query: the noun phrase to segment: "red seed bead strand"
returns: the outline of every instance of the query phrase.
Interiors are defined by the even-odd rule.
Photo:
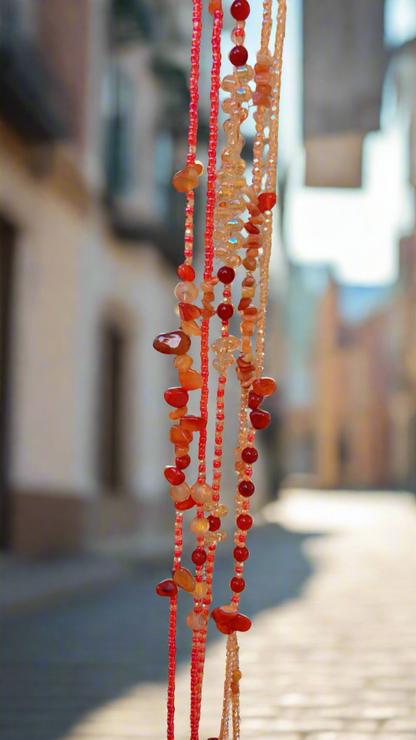
[[[176,655],[176,632],[177,610],[177,592],[170,600],[169,631],[169,647],[168,670],[167,726],[167,736],[168,740],[174,740],[175,691]],[[175,511],[175,531],[174,564],[174,568],[178,569],[181,563],[183,539],[182,536],[182,528],[183,514],[179,511]]]
[[[219,95],[220,85],[221,59],[221,38],[223,19],[223,13],[221,9],[217,9],[214,14],[212,36],[212,59],[210,100],[211,100],[207,173],[207,192],[205,246],[204,282],[208,283],[212,281],[214,250],[213,240],[214,224],[214,215],[216,199],[216,167],[218,136]],[[205,648],[206,630],[193,632],[193,645],[191,657],[191,740],[198,740],[201,697],[201,688],[205,656]],[[201,391],[200,414],[203,419],[208,419],[209,341],[209,316],[202,318],[201,333],[201,372],[203,379],[203,386]],[[207,432],[205,428],[200,434],[198,455],[199,461],[198,482],[203,483],[206,479],[206,454]],[[198,583],[202,582],[204,564],[195,563],[195,578]],[[205,553],[204,544],[204,537],[197,537],[197,550]],[[194,599],[194,612],[199,614],[202,610],[201,599]],[[204,504],[197,504],[197,518],[204,518]]]

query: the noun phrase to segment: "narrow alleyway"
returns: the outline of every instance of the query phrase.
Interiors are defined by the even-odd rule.
[[[416,740],[416,505],[411,495],[328,493],[292,491],[266,510],[267,522],[254,530],[249,542],[252,555],[247,566],[247,590],[242,601],[242,610],[253,618],[253,629],[241,637],[242,687],[242,740]],[[101,595],[87,596],[61,608],[4,622],[0,637],[1,663],[0,734],[1,740],[150,740],[164,737],[165,703],[167,603],[154,595],[154,585],[167,571],[156,565],[141,569]],[[225,639],[211,628],[201,727],[201,740],[218,734],[224,664]],[[189,631],[185,626],[179,633],[177,740],[187,740]],[[230,562],[225,556],[217,561],[215,604],[225,603]],[[179,625],[192,605],[183,593]]]

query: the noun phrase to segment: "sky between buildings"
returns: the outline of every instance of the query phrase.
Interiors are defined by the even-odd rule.
[[[333,263],[336,276],[343,282],[363,284],[389,284],[397,277],[397,240],[412,228],[414,215],[412,194],[408,183],[408,159],[405,123],[395,112],[394,97],[387,81],[383,97],[382,127],[380,132],[370,134],[365,138],[363,158],[363,188],[356,190],[309,188],[303,187],[302,106],[302,0],[289,0],[283,72],[279,157],[281,163],[290,162],[290,172],[285,229],[288,255],[297,261]],[[416,0],[386,0],[386,45],[397,45],[416,35]],[[262,13],[262,3],[251,2],[250,31],[245,42],[252,60],[258,48]]]

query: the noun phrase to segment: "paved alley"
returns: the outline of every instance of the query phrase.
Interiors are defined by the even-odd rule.
[[[290,491],[265,510],[265,523],[253,530],[242,611],[254,618],[251,631],[241,636],[242,692],[242,740],[416,740],[416,507],[414,498],[405,494],[365,494]],[[159,566],[147,566],[103,592],[39,614],[6,621],[0,634],[1,650],[0,737],[5,740],[148,740],[165,737],[165,695],[167,622],[167,602],[155,596],[153,587],[167,572]],[[218,735],[226,641],[211,624],[200,740]],[[177,740],[187,740],[189,630],[185,625],[179,632],[178,661]],[[216,565],[215,605],[225,603],[231,561],[224,554]],[[179,625],[183,624],[192,601],[183,593]]]

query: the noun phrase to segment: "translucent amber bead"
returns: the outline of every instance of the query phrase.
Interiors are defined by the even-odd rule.
[[[196,161],[195,163],[186,167],[182,170],[176,173],[173,178],[173,184],[175,189],[179,192],[188,192],[198,186],[199,182],[199,177],[203,171],[203,165],[199,162]]]
[[[249,85],[240,85],[242,86],[238,87],[235,93],[236,99],[240,104],[246,102],[250,101],[253,96],[254,98],[254,95]]]
[[[185,568],[180,568],[174,571],[173,579],[177,586],[190,593],[194,591],[196,585],[196,581],[189,570]]]
[[[265,71],[261,72],[256,72],[254,78],[256,83],[263,85],[264,84],[268,86],[271,80],[271,76],[269,72],[263,72]]]
[[[192,597],[200,599],[204,598],[207,592],[208,586],[206,582],[202,581],[198,582],[196,582],[196,586],[193,592],[192,593]]]
[[[211,348],[216,354],[219,354],[227,352],[232,352],[239,348],[239,341],[235,336],[230,335],[229,337],[223,337],[219,338],[212,343]]]
[[[194,336],[200,336],[201,334],[201,329],[195,321],[191,320],[192,321],[182,321],[181,324],[181,328],[187,335],[191,337]]]
[[[203,518],[194,517],[191,522],[189,527],[191,532],[197,537],[201,537],[205,535],[208,531],[210,527],[209,523],[207,519]]]
[[[175,508],[178,510],[184,511],[189,509],[196,505],[191,496],[189,498],[182,502],[175,502]]]
[[[253,104],[257,106],[267,107],[267,108],[271,106],[271,102],[270,98],[263,93],[259,91],[255,90],[257,91],[254,91],[252,96],[253,100]]]
[[[164,471],[164,475],[167,480],[174,486],[181,484],[185,479],[185,474],[179,469],[175,467],[171,466],[167,466]]]
[[[207,424],[207,419],[197,416],[191,415],[187,415],[182,418],[180,424],[185,429],[192,432],[196,431],[200,431],[206,428]]]
[[[252,80],[254,76],[253,68],[249,65],[243,65],[243,66],[235,70],[236,77],[238,78],[240,82],[246,83]],[[244,108],[244,112],[246,112]],[[245,118],[242,120],[245,120],[246,116]],[[240,122],[242,122],[241,120],[240,118]]]
[[[252,336],[253,332],[254,332],[255,324],[252,322],[243,321],[240,325],[240,329],[242,334],[249,336]]]
[[[242,677],[242,673],[240,670],[236,670],[232,672],[232,679],[233,681],[238,683],[241,679]]]
[[[164,394],[165,401],[170,405],[177,408],[184,407],[188,403],[189,397],[188,392],[181,387],[171,387],[166,390]]]
[[[267,210],[271,210],[276,203],[277,197],[275,193],[270,192],[261,193],[258,197],[259,210],[263,213]]]
[[[169,434],[169,438],[172,443],[178,445],[189,445],[193,438],[191,432],[177,425],[172,426]]]
[[[156,587],[156,591],[158,595],[166,597],[171,597],[177,595],[177,586],[172,579],[165,579],[159,583]]]
[[[220,372],[228,367],[232,366],[235,362],[235,357],[229,353],[224,353],[226,354],[221,354],[218,358],[213,361],[213,365],[216,370]]]
[[[241,257],[237,254],[233,253],[230,255],[224,260],[226,265],[233,268],[233,269],[237,268],[241,265],[242,261]]]
[[[154,339],[153,344],[154,349],[163,354],[168,354],[183,355],[187,352],[191,345],[191,342],[188,336],[181,330],[160,334]]]
[[[196,371],[190,369],[184,372],[179,372],[179,381],[182,387],[187,390],[195,390],[201,388],[203,385],[203,378],[201,374]]]
[[[193,282],[186,281],[176,284],[174,292],[175,296],[180,302],[189,303],[193,303],[197,299],[199,291],[196,285]]]
[[[181,417],[187,413],[187,406],[179,408],[178,408],[173,411],[169,413],[169,417],[172,421],[176,421],[181,418]]]
[[[243,287],[241,292],[242,298],[252,298],[255,294],[255,288],[253,287]]]
[[[203,506],[204,511],[212,511],[215,507],[216,509],[216,503],[211,500],[206,501]]]
[[[251,271],[255,271],[257,267],[257,263],[255,258],[251,257],[246,257],[243,261],[243,265],[246,269]]]
[[[174,366],[180,371],[184,372],[189,369],[192,365],[193,364],[193,360],[189,355],[185,354],[185,355],[175,357],[174,362]],[[181,390],[185,392],[183,388]]]
[[[179,302],[178,307],[179,311],[179,315],[182,320],[187,321],[194,320],[200,317],[201,313],[201,309],[198,307],[189,303]]]
[[[250,414],[250,420],[254,429],[260,430],[266,428],[270,423],[271,419],[271,415],[266,411],[259,409],[255,409]]]
[[[273,64],[273,59],[270,53],[268,54],[267,54],[260,51],[257,54],[257,60],[258,64],[260,64],[268,68]]]
[[[183,502],[191,496],[191,490],[189,486],[185,481],[179,485],[171,486],[170,491],[170,495],[173,501],[178,502]]]
[[[191,494],[193,498],[197,503],[202,504],[206,503],[212,496],[212,490],[210,486],[206,483],[194,483],[191,489]]]
[[[219,504],[215,512],[216,515],[220,517],[226,516],[228,513],[228,508],[223,504]]]
[[[176,457],[181,457],[186,456],[189,450],[189,445],[175,445],[175,453]]]
[[[205,629],[207,622],[207,617],[203,612],[197,613],[193,611],[188,614],[187,619],[187,624],[191,629],[195,631],[199,631]]]
[[[276,382],[271,378],[264,378],[256,379],[253,384],[253,391],[259,396],[263,397],[271,395],[276,391]]]

